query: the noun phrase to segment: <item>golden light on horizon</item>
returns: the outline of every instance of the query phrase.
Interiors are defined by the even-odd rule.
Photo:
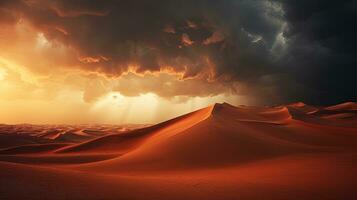
[[[0,115],[0,121],[3,123],[23,123],[46,124],[66,123],[70,124],[91,123],[122,124],[134,123],[149,124],[160,122],[218,102],[227,101],[236,102],[238,97],[224,94],[202,97],[177,96],[175,97],[161,97],[154,93],[137,91],[139,94],[129,92],[140,88],[149,86],[154,88],[159,86],[155,84],[166,84],[166,87],[175,88],[175,84],[183,80],[177,80],[177,75],[163,72],[160,74],[155,74],[137,75],[130,73],[120,78],[107,78],[93,74],[85,73],[77,70],[57,69],[61,73],[39,74],[29,71],[26,67],[4,58],[0,56],[0,107],[2,111]],[[130,96],[125,95],[114,89],[119,86],[130,87],[137,87],[132,89],[128,88],[127,92]],[[168,92],[162,91],[158,90],[158,92]],[[190,88],[190,84],[186,87]]]
[[[84,123],[107,123],[111,124],[132,123],[157,123],[192,111],[217,102],[227,101],[232,103],[249,101],[243,96],[238,96],[229,92],[224,92],[226,86],[211,82],[214,71],[212,64],[208,57],[203,57],[207,67],[207,72],[189,77],[193,74],[187,74],[187,66],[182,67],[179,71],[173,66],[163,64],[158,71],[142,71],[138,64],[130,64],[126,71],[120,71],[121,75],[115,76],[108,76],[103,72],[99,70],[101,64],[112,61],[104,55],[92,56],[81,55],[73,47],[48,38],[44,32],[36,30],[27,20],[23,19],[13,26],[5,26],[0,32],[0,105],[0,123],[31,123],[40,124],[67,123],[71,124]],[[93,69],[81,68],[81,64],[93,65]]]
[[[0,69],[0,81],[4,80],[7,74],[5,69],[1,68]]]

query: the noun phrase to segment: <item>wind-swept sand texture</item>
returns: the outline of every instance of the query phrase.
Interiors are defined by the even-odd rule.
[[[36,145],[31,144],[7,148],[0,150],[0,199],[199,199],[356,199],[357,171],[357,131],[356,104],[351,102],[329,107],[316,107],[298,103],[276,107],[266,107],[232,106],[228,104],[216,104],[171,120],[151,126],[123,132],[115,132],[109,131],[101,136],[81,142],[67,144],[58,142]]]

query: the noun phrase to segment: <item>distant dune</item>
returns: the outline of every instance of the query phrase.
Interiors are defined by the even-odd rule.
[[[353,111],[357,111],[357,103],[353,102],[348,102],[344,103],[328,107],[324,108],[327,110],[333,110],[342,111],[340,110],[346,111],[348,110]]]
[[[300,102],[283,106],[271,107],[232,106],[226,103],[213,105],[193,112],[152,126],[124,129],[106,127],[96,128],[58,127],[53,131],[29,127],[25,128],[1,127],[0,142],[6,144],[3,135],[9,140],[37,137],[40,141],[32,140],[28,143],[14,142],[13,146],[0,149],[0,199],[199,199],[324,199],[357,199],[357,193],[354,188],[357,183],[357,104],[352,102],[326,107],[312,106]],[[25,131],[37,130],[36,134],[18,134],[14,129]]]

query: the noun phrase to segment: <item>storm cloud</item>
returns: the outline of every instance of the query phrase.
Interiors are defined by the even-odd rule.
[[[291,76],[312,94],[307,95],[295,96],[294,98],[300,98],[305,101],[316,104],[331,104],[346,101],[356,101],[357,97],[356,92],[357,91],[356,82],[357,53],[356,49],[357,41],[356,34],[357,2],[352,0],[334,1],[315,0],[311,1],[306,0],[300,1],[282,1],[282,3],[285,14],[285,20],[289,23],[284,33],[285,37],[288,38],[288,45],[284,52],[280,64],[286,67]]]
[[[356,99],[356,87],[354,82],[356,58],[354,20],[356,16],[356,3],[352,1],[340,1],[305,0],[295,1],[273,0],[205,0],[187,1],[165,0],[133,0],[129,1],[72,0],[52,1],[48,0],[26,1],[13,0],[0,2],[0,23],[16,23],[24,21],[43,33],[47,40],[62,44],[74,50],[75,58],[71,60],[73,66],[90,71],[103,73],[110,77],[118,77],[130,71],[139,74],[147,72],[153,73],[163,71],[180,74],[180,81],[193,79],[206,82],[210,85],[215,82],[222,84],[216,87],[206,87],[200,90],[199,95],[210,95],[225,91],[220,86],[226,86],[227,90],[240,92],[264,99],[264,103],[277,103],[299,101],[316,104],[327,103]],[[186,82],[181,86],[166,87],[165,91],[151,85],[161,83],[151,82],[133,90],[135,94],[146,92],[154,92],[162,96],[193,95],[189,85],[192,81]],[[125,84],[114,87],[121,92],[127,92]],[[132,80],[125,83],[133,86]]]

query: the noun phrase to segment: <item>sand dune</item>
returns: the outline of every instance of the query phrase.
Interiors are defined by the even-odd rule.
[[[41,138],[35,137],[28,135],[23,135],[14,133],[10,133],[4,132],[6,133],[0,133],[0,149],[2,149],[17,146],[29,144],[44,144],[51,143],[54,142],[50,140],[45,138]]]
[[[2,185],[9,180],[14,181],[23,188],[27,188],[19,195],[9,185],[1,187],[0,195],[5,199],[29,198],[38,199],[124,199],[195,199],[199,198],[210,199],[356,199],[357,195],[352,186],[357,184],[357,138],[356,115],[353,102],[330,107],[310,106],[300,102],[284,106],[270,107],[233,106],[225,103],[211,106],[158,124],[133,130],[116,131],[124,129],[106,127],[85,129],[81,128],[63,131],[59,134],[76,144],[60,143],[55,138],[50,139],[55,143],[22,145],[0,150],[0,180]],[[41,174],[41,181],[32,183],[37,174]],[[82,142],[78,138],[86,137],[92,139]],[[59,191],[50,188],[62,187]]]
[[[350,127],[357,127],[357,125],[355,122],[357,119],[357,112],[355,109],[357,103],[349,102],[328,107],[321,107],[306,105],[300,102],[301,103],[291,104],[287,106],[290,112],[294,117],[296,119],[302,121],[308,122],[314,124],[318,124],[331,126]]]
[[[106,135],[110,134],[121,133],[128,130],[133,130],[147,126],[148,125],[38,125],[22,124],[12,125],[0,124],[0,150],[4,148],[13,147],[22,145],[37,144],[62,143],[79,143],[83,142]]]
[[[135,148],[120,157],[108,161],[81,166],[81,169],[101,171],[136,170],[149,170],[205,168],[236,165],[242,162],[270,158],[278,156],[311,152],[328,152],[353,148],[357,145],[356,129],[343,129],[320,126],[309,126],[309,124],[294,120],[286,107],[267,108],[245,107],[234,107],[228,104],[217,104],[211,107],[201,110],[172,124],[158,124],[162,129],[146,131],[144,135],[150,135]],[[345,133],[341,137],[340,130]],[[97,143],[95,139],[91,144]],[[117,150],[113,147],[112,151]]]
[[[51,143],[49,144],[36,144],[22,145],[8,148],[0,150],[0,154],[22,154],[41,153],[45,153],[67,146],[72,144],[66,143]]]
[[[283,157],[270,160],[263,160],[239,166],[203,170],[162,172],[151,173],[146,171],[134,174],[125,174],[105,175],[89,172],[68,170],[62,167],[47,167],[0,162],[0,199],[49,199],[53,200],[72,199],[84,200],[93,199],[146,199],[150,200],[165,199],[179,200],[184,199],[205,199],[212,200],[231,199],[254,200],[268,199],[281,200],[299,200],[303,199],[320,200],[339,200],[343,199],[354,200],[356,196],[355,187],[357,180],[355,169],[356,163],[356,155],[306,155]]]
[[[67,165],[69,164],[88,163],[99,161],[106,160],[114,158],[118,156],[117,154],[87,154],[79,155],[81,154],[59,155],[44,154],[36,155],[25,155],[21,154],[23,155],[0,155],[0,160],[3,161],[17,163],[24,163],[28,164],[37,165],[52,164],[50,165],[58,164]]]
[[[165,122],[152,126],[141,129],[126,132],[118,134],[113,134],[109,135],[93,140],[80,144],[71,146],[58,150],[57,153],[78,152],[95,152],[100,151],[109,152],[126,153],[131,150],[137,147],[144,142],[148,138],[155,134],[159,134],[162,132],[167,132],[171,130],[174,132],[178,132],[188,128],[199,122],[203,120],[210,114],[212,107],[208,107],[200,110]]]
[[[353,102],[347,102],[345,103],[339,104],[337,105],[331,106],[324,108],[327,110],[346,110],[357,111],[357,103]]]

